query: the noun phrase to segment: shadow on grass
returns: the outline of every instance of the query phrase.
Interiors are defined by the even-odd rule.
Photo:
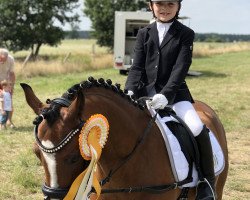
[[[210,71],[194,71],[194,75],[190,75],[187,77],[192,78],[197,78],[201,77],[205,78],[203,77],[208,78],[206,77],[210,78],[212,77],[217,78],[224,78],[228,76],[229,75],[227,75],[223,73],[218,73]]]

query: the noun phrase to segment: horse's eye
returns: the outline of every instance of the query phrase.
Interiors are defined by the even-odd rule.
[[[65,162],[68,164],[73,164],[77,163],[80,159],[80,154],[73,154],[75,155],[70,155],[66,160],[65,158]]]

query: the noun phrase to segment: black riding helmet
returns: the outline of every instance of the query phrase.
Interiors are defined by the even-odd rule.
[[[179,15],[179,12],[181,8],[181,4],[182,0],[150,0],[151,8],[152,6],[152,2],[178,2],[179,4],[179,8],[177,12],[175,17],[171,20],[169,21],[173,21],[174,19],[178,19]],[[156,18],[156,17],[153,10],[152,10],[154,18]]]

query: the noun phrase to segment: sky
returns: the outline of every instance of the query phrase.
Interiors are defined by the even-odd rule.
[[[183,0],[181,9],[180,16],[186,16],[190,18],[189,20],[184,20],[183,23],[191,28],[198,33],[210,33],[233,34],[250,34],[250,0],[189,0]],[[79,24],[80,30],[91,30],[91,23],[90,19],[85,16],[82,11],[83,7],[83,1],[85,0],[80,0],[81,5],[76,11],[80,16],[81,23]],[[67,27],[64,28],[68,29]]]

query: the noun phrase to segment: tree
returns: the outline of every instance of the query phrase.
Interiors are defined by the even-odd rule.
[[[71,31],[69,32],[69,36],[71,39],[75,39],[79,38],[79,34],[80,28],[77,24],[72,23],[71,26]]]
[[[85,7],[84,12],[90,19],[92,21],[93,35],[97,40],[97,42],[100,46],[104,46],[108,47],[112,50],[114,43],[114,21],[115,11],[134,11],[139,10],[142,8],[146,8],[147,6],[144,0],[136,1],[138,0],[85,0],[84,3]]]
[[[64,25],[67,21],[70,23],[74,21],[78,21],[79,15],[72,15],[70,12],[71,10],[80,5],[77,4],[78,0],[44,0],[40,1],[34,0],[25,0],[21,1],[17,0],[0,0],[0,11],[1,15],[0,20],[0,45],[4,46],[13,51],[26,50],[30,49],[32,52],[32,57],[36,58],[39,53],[40,47],[45,44],[52,46],[57,46],[64,37],[64,33],[61,27],[55,25],[55,23]]]

